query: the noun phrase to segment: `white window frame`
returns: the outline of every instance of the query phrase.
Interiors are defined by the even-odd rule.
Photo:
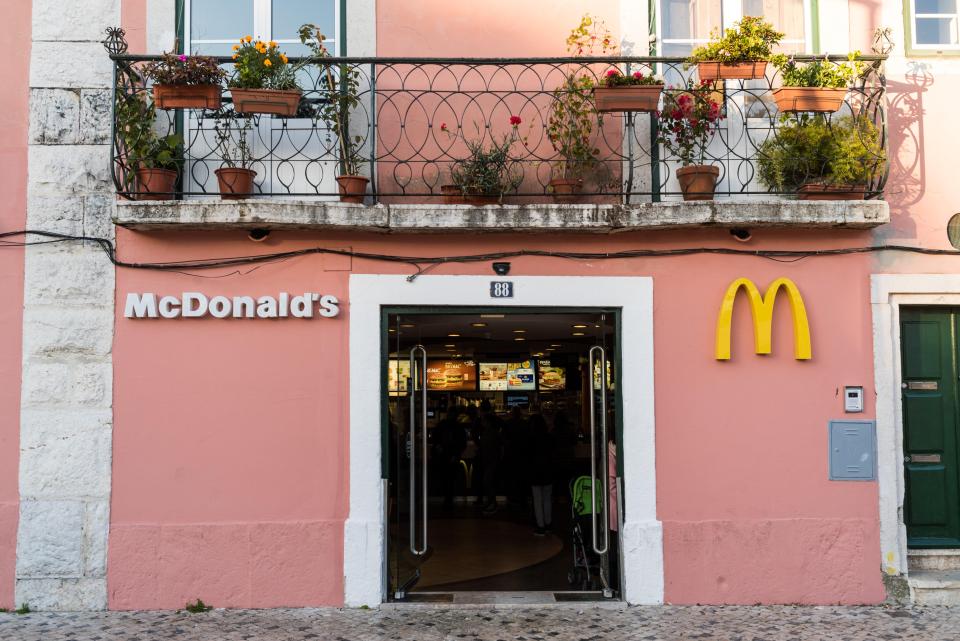
[[[916,0],[907,0],[909,4],[910,23],[909,27],[911,43],[911,49],[916,50],[935,52],[940,51],[960,51],[960,3],[956,4],[954,13],[916,13]],[[917,41],[917,18],[953,18],[953,26],[957,42],[952,44],[919,44]]]
[[[656,2],[656,44],[658,55],[662,55],[664,44],[687,44],[693,47],[707,43],[709,38],[697,39],[690,38],[682,39],[663,39],[663,13],[660,0]],[[743,18],[742,5],[742,0],[721,0],[721,29],[733,28],[735,22]],[[803,52],[808,54],[813,53],[813,40],[812,36],[813,26],[812,5],[811,0],[803,0],[804,16],[804,31]],[[782,43],[789,44],[799,44],[799,40],[783,40]]]
[[[236,44],[244,35],[251,35],[255,39],[267,42],[273,40],[279,45],[290,44],[300,44],[299,39],[272,39],[272,8],[273,2],[283,0],[253,0],[253,18],[252,33],[239,33],[232,39],[212,39],[192,40],[191,33],[192,0],[184,0],[184,32],[185,50],[187,54],[192,54],[194,44],[200,45],[207,44]],[[340,50],[341,34],[341,13],[343,0],[334,0],[334,32],[333,37],[326,37],[323,44],[335,55],[346,55]]]

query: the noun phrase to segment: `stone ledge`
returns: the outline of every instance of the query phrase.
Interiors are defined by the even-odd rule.
[[[237,202],[209,199],[174,201],[117,201],[113,218],[115,224],[129,229],[149,231],[163,230],[285,229],[363,231],[384,233],[529,232],[578,232],[609,233],[639,230],[676,229],[698,227],[756,227],[869,229],[889,222],[889,207],[885,201],[801,201],[781,199],[646,203],[626,205],[568,204],[491,205],[482,207],[438,204],[399,204],[367,206],[334,202],[264,198]]]

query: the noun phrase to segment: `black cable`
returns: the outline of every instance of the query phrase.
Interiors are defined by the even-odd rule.
[[[846,255],[893,251],[931,255],[960,256],[960,251],[900,245],[881,245],[828,249],[804,250],[757,250],[717,247],[701,247],[666,249],[635,249],[612,252],[576,252],[526,249],[487,253],[449,256],[406,256],[317,247],[275,253],[169,262],[130,262],[117,259],[113,242],[108,239],[34,230],[0,232],[0,247],[23,247],[40,244],[79,241],[96,243],[116,267],[186,273],[185,270],[200,270],[283,261],[297,257],[318,254],[326,254],[410,265],[418,271],[407,279],[413,281],[418,276],[442,264],[483,262],[528,256],[585,260],[600,260],[711,255],[751,256],[782,262],[794,262],[810,257]],[[50,240],[13,242],[1,239],[28,235],[39,236]]]

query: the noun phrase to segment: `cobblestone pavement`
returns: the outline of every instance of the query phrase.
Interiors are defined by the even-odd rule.
[[[266,610],[219,610],[198,614],[182,612],[33,613],[25,615],[0,614],[0,641],[209,641],[391,640],[444,641],[511,640],[525,641],[610,640],[722,640],[726,641],[833,640],[842,641],[893,640],[957,641],[960,637],[960,608],[808,607],[640,607],[613,609],[564,607],[530,609],[399,609],[339,611],[328,609]]]

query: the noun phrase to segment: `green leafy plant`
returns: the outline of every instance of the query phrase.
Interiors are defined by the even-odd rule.
[[[708,43],[694,49],[689,59],[691,63],[706,61],[712,61],[728,64],[768,60],[773,49],[785,34],[774,29],[772,25],[761,17],[745,16],[731,28],[726,29],[722,36],[719,30],[711,31],[711,39]]]
[[[597,165],[599,151],[592,142],[593,134],[599,120],[591,95],[595,83],[592,75],[585,71],[583,65],[576,64],[565,73],[564,80],[554,91],[547,122],[547,136],[559,159],[552,163],[554,178],[580,180]],[[616,54],[617,47],[614,37],[604,21],[596,19],[589,14],[584,14],[577,26],[572,29],[566,40],[567,51],[572,57]]]
[[[197,599],[197,601],[193,603],[188,602],[184,609],[188,612],[193,614],[206,612],[211,610],[214,608],[209,605],[204,603],[201,599]]]
[[[665,93],[663,110],[657,113],[658,140],[670,154],[679,158],[683,166],[704,164],[706,149],[724,117],[719,103],[714,99],[711,87],[706,83],[695,85],[689,81],[685,89],[671,89]]]
[[[629,75],[625,75],[617,69],[609,69],[605,75],[603,81],[603,85],[607,87],[632,86],[651,86],[663,84],[663,80],[657,77],[652,73],[645,75],[640,71],[636,71]]]
[[[248,35],[240,40],[240,44],[234,45],[232,58],[235,62],[235,74],[229,84],[231,88],[248,89],[300,90],[296,77],[296,72],[299,67],[290,64],[288,57],[278,49],[277,43],[272,41],[266,43],[259,40],[254,41],[252,37]]]
[[[15,610],[14,609],[14,613],[18,615],[23,615],[28,614],[32,611],[27,603],[23,603],[20,607]]]
[[[758,178],[766,187],[783,192],[795,191],[808,182],[842,186],[866,184],[876,175],[886,158],[879,132],[874,124],[867,119],[848,116],[830,119],[822,115],[804,115],[784,116],[776,133],[760,145],[757,156]]]
[[[248,118],[234,118],[227,116],[215,120],[214,131],[223,166],[233,168],[249,168],[253,160],[252,150],[249,144],[249,134],[252,130],[252,120]],[[242,120],[242,124],[237,123]]]
[[[849,53],[847,62],[834,62],[829,60],[828,56],[806,63],[799,63],[791,56],[780,54],[771,57],[770,62],[781,72],[782,86],[787,87],[806,87],[845,88],[851,85],[864,73],[866,66],[863,62],[859,61],[860,51]]]
[[[360,174],[362,165],[366,160],[362,155],[363,136],[351,134],[350,127],[351,112],[359,106],[360,73],[355,66],[346,64],[333,64],[329,61],[331,54],[322,43],[326,38],[315,24],[303,24],[299,30],[300,42],[309,47],[313,54],[308,62],[320,65],[324,92],[318,110],[318,116],[326,122],[338,140],[338,159],[340,176],[355,176]]]
[[[513,144],[521,139],[517,131],[521,120],[518,116],[511,116],[510,123],[512,127],[511,132],[500,139],[493,137],[490,145],[486,146],[482,139],[479,126],[475,125],[478,139],[472,140],[464,137],[464,143],[470,152],[467,158],[455,162],[451,172],[452,181],[465,196],[494,196],[500,198],[504,195],[518,188],[522,182],[522,176],[516,174],[513,170],[514,161],[510,154]],[[442,132],[455,137],[448,129],[444,122],[440,128]]]
[[[168,52],[163,54],[162,59],[148,63],[143,68],[143,74],[156,84],[169,85],[195,85],[218,84],[226,77],[226,73],[218,64],[215,58],[206,56],[195,56],[177,55]]]
[[[117,133],[120,137],[128,167],[132,170],[143,168],[153,168],[177,170],[182,162],[182,136],[175,134],[160,136],[156,133],[154,126],[156,113],[154,105],[141,93],[127,95],[118,90],[115,108]],[[128,188],[133,180],[132,171],[124,180]]]

